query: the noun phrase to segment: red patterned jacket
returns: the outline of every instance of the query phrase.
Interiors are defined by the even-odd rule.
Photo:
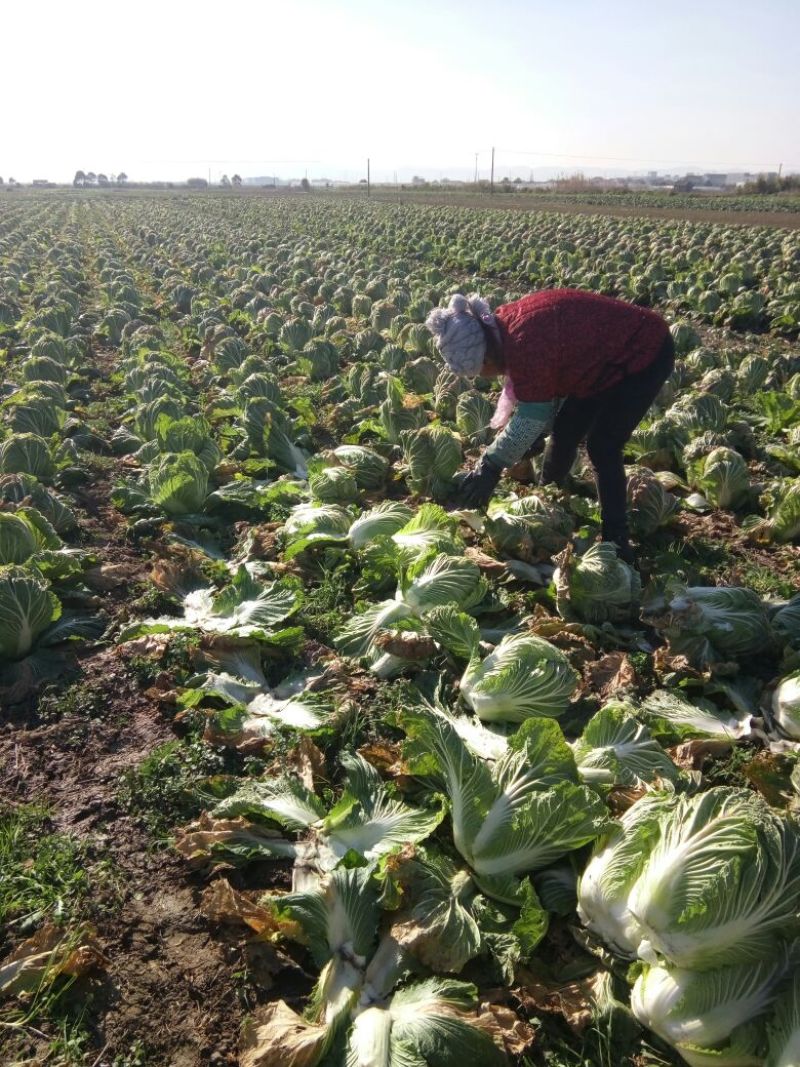
[[[622,378],[645,368],[656,356],[668,332],[667,324],[656,312],[616,299],[580,290],[557,289],[540,291],[496,309],[495,315],[502,339],[506,373],[510,376],[518,401],[541,402],[570,396],[581,398],[592,396],[618,383]]]

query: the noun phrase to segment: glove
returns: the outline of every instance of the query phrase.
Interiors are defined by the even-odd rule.
[[[500,479],[502,470],[484,456],[473,471],[464,478],[457,496],[457,503],[468,508],[484,508],[491,498]]]

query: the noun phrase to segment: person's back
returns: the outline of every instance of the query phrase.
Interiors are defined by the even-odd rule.
[[[627,375],[639,372],[654,359],[668,332],[666,324],[658,313],[603,295],[574,289],[556,289],[537,292],[496,309],[495,318],[501,334],[506,372],[512,380],[519,401],[547,401],[559,397],[588,397],[614,385]]]

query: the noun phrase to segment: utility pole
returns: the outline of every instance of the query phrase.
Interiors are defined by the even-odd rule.
[[[495,149],[496,148],[492,147],[491,152],[491,166],[490,189],[490,194],[494,194],[494,173],[495,153]]]
[[[783,167],[782,161],[779,165],[778,172],[778,176],[780,179],[782,172],[782,165]]]
[[[477,151],[475,154],[474,183],[477,188],[478,176],[478,158],[479,154]]]
[[[367,196],[370,197],[370,160],[371,159],[367,158]]]

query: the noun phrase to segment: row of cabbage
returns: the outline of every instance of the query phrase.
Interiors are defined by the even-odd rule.
[[[93,598],[83,582],[83,572],[93,557],[76,545],[78,534],[77,514],[64,494],[87,479],[80,452],[99,444],[80,414],[94,370],[91,361],[91,333],[84,316],[88,287],[77,231],[62,212],[48,237],[47,228],[5,226],[0,239],[0,282],[4,299],[17,301],[18,312],[4,361],[0,415],[0,666],[6,699],[12,699],[59,672],[68,642],[99,635],[104,628],[103,618],[90,610]]]

